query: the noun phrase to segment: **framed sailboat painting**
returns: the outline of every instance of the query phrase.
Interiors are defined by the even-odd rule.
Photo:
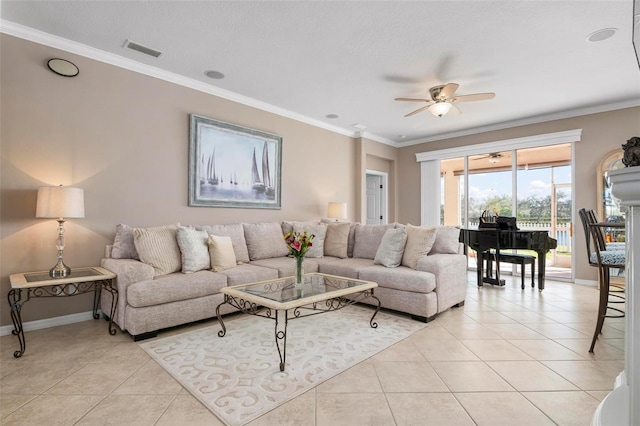
[[[282,138],[279,136],[191,114],[190,119],[189,186],[189,206],[281,209],[281,166]]]

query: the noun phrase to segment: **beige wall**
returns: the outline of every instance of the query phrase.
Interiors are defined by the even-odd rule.
[[[582,129],[581,141],[575,145],[575,192],[572,199],[576,208],[595,209],[597,200],[596,189],[596,170],[600,159],[612,150],[619,148],[631,137],[640,135],[640,107],[620,110],[536,124],[416,145],[400,149],[398,155],[398,181],[402,183],[399,188],[398,196],[399,222],[420,223],[420,167],[416,160],[415,153],[475,144],[577,129]],[[587,262],[584,235],[576,212],[574,226],[576,269],[576,280],[597,280],[594,268],[588,266]]]
[[[51,268],[55,263],[56,221],[35,218],[36,189],[40,186],[64,184],[84,188],[86,218],[67,221],[65,259],[69,267],[99,265],[105,245],[112,242],[116,225],[149,226],[180,222],[184,224],[203,224],[293,220],[314,220],[326,216],[327,202],[335,200],[347,201],[349,208],[349,219],[355,220],[356,180],[356,146],[355,139],[133,72],[2,34],[0,39],[2,55],[1,68],[1,191],[1,325],[11,324],[6,300],[10,274]],[[283,138],[282,171],[282,210],[188,207],[188,185],[189,117],[192,113],[279,135]],[[66,299],[35,299],[26,304],[22,313],[24,322],[90,310],[90,296],[79,296]],[[46,60],[53,57],[67,58],[80,66],[80,75],[74,78],[59,77],[46,68]],[[379,143],[368,141],[366,149],[374,149]]]

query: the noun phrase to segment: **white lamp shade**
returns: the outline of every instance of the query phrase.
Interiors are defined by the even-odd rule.
[[[436,116],[440,117],[448,113],[451,108],[451,104],[446,102],[436,102],[436,103],[432,105],[428,108],[431,113]]]
[[[82,188],[64,187],[61,185],[56,187],[39,187],[37,195],[36,218],[84,218],[84,193]]]
[[[343,202],[329,202],[328,207],[328,213],[327,217],[335,219],[347,219],[347,203]]]

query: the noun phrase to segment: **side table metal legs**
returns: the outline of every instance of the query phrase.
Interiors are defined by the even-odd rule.
[[[14,357],[18,358],[22,356],[26,348],[26,346],[20,313],[22,305],[25,301],[21,301],[22,290],[18,289],[11,289],[8,294],[8,300],[10,307],[10,312],[14,328],[11,333],[17,336],[20,344],[20,350],[14,352]]]

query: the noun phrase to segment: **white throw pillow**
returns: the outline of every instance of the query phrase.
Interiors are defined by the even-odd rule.
[[[460,228],[456,226],[437,226],[436,238],[429,254],[435,254],[439,253],[444,254],[458,254],[459,250],[460,242],[459,243]]]
[[[179,226],[176,238],[181,252],[182,268],[182,273],[191,273],[210,268],[210,260],[208,246],[208,233],[204,230],[198,230],[189,227]]]
[[[403,256],[407,235],[404,228],[397,228],[395,229],[388,229],[385,233],[375,256],[374,263],[377,264],[392,268],[400,266]]]
[[[217,272],[232,268],[236,266],[236,258],[231,237],[210,235],[208,239],[209,251],[211,267],[212,271]]]
[[[116,227],[116,233],[111,253],[111,257],[115,259],[132,259],[139,260],[139,256],[136,250],[134,242],[133,228],[125,224],[118,224]]]
[[[429,228],[416,226],[407,223],[406,229],[407,235],[407,239],[401,264],[412,269],[416,269],[418,260],[423,256],[428,254],[434,243],[436,236],[436,227]]]
[[[331,256],[341,258],[346,258],[348,254],[348,241],[351,224],[349,223],[331,223],[327,225],[326,234],[324,244],[324,256]]]
[[[307,224],[294,222],[293,231],[294,232],[302,233],[306,231],[309,234],[315,236],[312,240],[312,245],[304,257],[313,258],[320,258],[324,256],[324,242],[327,229],[327,225],[323,224]]]
[[[244,223],[242,224],[250,260],[256,260],[281,257],[287,256],[289,251],[285,242],[281,225],[275,221],[270,223],[258,223],[254,224]]]
[[[142,262],[151,266],[154,268],[155,275],[164,275],[181,270],[181,255],[176,236],[179,224],[166,226],[146,228],[134,228],[133,232],[134,236],[134,244]]]

